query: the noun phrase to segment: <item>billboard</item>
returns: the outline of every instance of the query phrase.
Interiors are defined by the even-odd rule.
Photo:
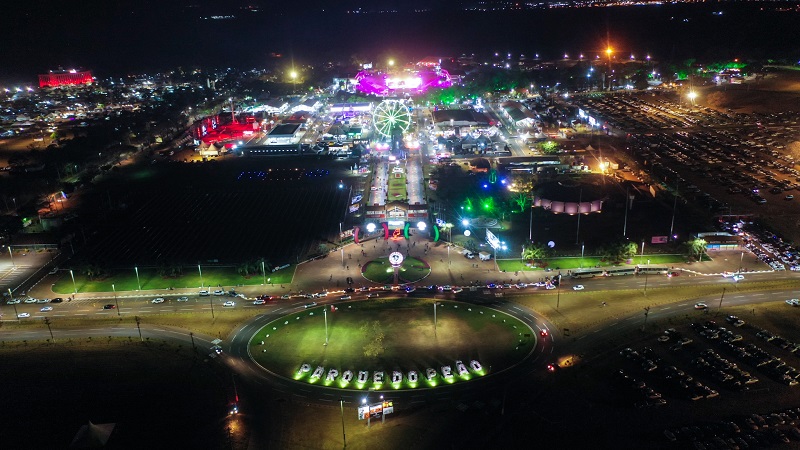
[[[382,418],[384,415],[393,414],[393,401],[389,400],[384,400],[384,401],[377,403],[367,405],[363,404],[358,407],[358,420],[363,420],[368,418],[373,419],[377,419]]]
[[[651,239],[651,244],[663,244],[668,243],[668,236],[653,236]]]

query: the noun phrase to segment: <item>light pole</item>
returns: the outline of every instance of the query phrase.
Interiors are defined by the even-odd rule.
[[[642,327],[642,331],[644,331],[646,327],[646,324],[649,313],[650,307],[648,306],[644,308],[644,322]]]
[[[645,270],[645,277],[644,292],[645,297],[646,295],[647,284],[648,278],[648,272],[649,271]],[[650,262],[649,258],[647,261],[647,265],[649,266]]]
[[[137,286],[139,291],[141,291],[140,279],[139,277],[138,266],[135,266],[135,270],[137,281]]]
[[[70,273],[73,285],[74,294],[77,294],[77,290],[75,281],[74,276],[73,270],[71,269],[70,268]]]
[[[582,265],[584,257],[585,242],[581,244],[581,253],[580,268],[582,268]]]
[[[726,288],[724,286],[722,292],[722,293],[719,304],[718,311],[721,310],[722,303],[723,301]]]
[[[434,323],[434,327],[435,337],[437,337],[437,304],[434,300]]]
[[[668,238],[668,239],[672,239],[676,212],[678,195],[678,190],[679,186],[677,180],[676,183],[676,188],[674,196],[674,200],[672,217],[671,221],[670,232]]]
[[[121,316],[120,309],[118,304],[118,300],[115,288],[115,284],[112,284],[112,289],[114,293],[115,306],[118,313],[118,316]]]
[[[557,288],[557,310],[559,309],[560,303],[560,284],[561,280],[559,278],[559,282]]]
[[[580,242],[579,238],[580,228],[580,218],[581,216],[580,207],[582,200],[582,189],[581,189],[579,194],[578,213],[577,225],[576,238],[576,245]]]
[[[290,76],[292,80],[293,86],[293,94],[296,94],[296,80],[298,75],[296,71],[292,70],[290,73]]]
[[[10,245],[9,244],[8,249],[9,253],[13,268],[14,267],[16,267],[13,259],[13,255],[12,250]]]
[[[203,281],[201,267],[199,263],[198,266],[197,264],[200,279],[201,283],[201,290],[204,286],[204,282]]]
[[[743,250],[741,253],[740,261],[740,265],[739,268],[738,273],[741,274],[743,262],[743,258],[744,252]]]
[[[324,346],[327,346],[328,344],[328,335],[327,316],[327,309],[323,308],[325,325],[325,341]]]
[[[266,285],[266,280],[265,267],[265,263],[263,259],[262,260],[261,262],[262,268],[263,284]]]
[[[51,328],[51,322],[49,317],[45,317],[44,319],[44,323],[47,325],[49,333],[51,337],[51,342],[55,342],[53,334]]]
[[[610,92],[611,88],[611,58],[613,51],[611,47],[610,46],[606,49],[606,53],[608,58],[608,66],[606,71],[607,75],[607,84],[608,82],[607,88]]]
[[[340,399],[340,408],[342,424],[343,440],[344,444],[344,448],[346,448],[346,438],[344,421],[343,406],[343,401],[344,400]]]
[[[645,242],[643,239],[641,246],[640,263],[641,264],[642,264],[644,260],[643,259],[644,250]]]
[[[143,341],[140,325],[140,320],[141,320],[139,316],[135,316],[135,319],[137,327],[138,332],[140,337],[140,341],[144,342]]]
[[[532,241],[532,228],[533,204],[530,209],[530,213],[529,230],[529,241]]]

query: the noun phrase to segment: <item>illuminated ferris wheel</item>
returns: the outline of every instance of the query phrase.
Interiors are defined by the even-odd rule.
[[[400,102],[393,100],[384,100],[376,107],[373,113],[373,123],[377,132],[383,137],[390,138],[395,130],[400,130],[403,134],[410,128],[411,122],[411,116],[408,108]]]

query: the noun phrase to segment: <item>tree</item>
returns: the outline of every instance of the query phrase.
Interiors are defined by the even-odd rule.
[[[532,243],[523,247],[522,256],[522,260],[535,260],[542,259],[546,258],[549,253],[549,248],[543,244],[539,243]]]
[[[691,257],[695,257],[699,259],[706,250],[707,242],[703,239],[698,237],[684,242],[683,245],[687,255]]]
[[[478,247],[476,242],[472,239],[468,239],[468,240],[464,242],[464,248],[474,253],[478,251]]]
[[[519,193],[517,196],[513,197],[513,202],[517,204],[520,208],[520,212],[525,212],[525,211],[527,207],[530,202],[530,197],[525,193]]]
[[[558,153],[559,149],[559,144],[554,141],[546,141],[539,144],[540,151],[544,154],[548,155],[550,154],[554,154]]]

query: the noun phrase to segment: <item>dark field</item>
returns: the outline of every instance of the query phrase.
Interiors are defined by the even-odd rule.
[[[337,188],[340,179],[344,179],[347,163],[313,158],[271,159],[230,158],[220,161],[192,164],[162,162],[137,166],[121,171],[99,185],[93,205],[106,210],[109,204],[112,208],[97,225],[98,234],[92,241],[85,258],[91,262],[104,264],[127,263],[191,263],[204,262],[236,263],[263,257],[276,266],[295,261],[315,251],[319,243],[335,239],[339,222],[344,219],[348,190]]]
[[[116,423],[108,448],[227,448],[224,431],[226,408],[232,397],[228,392],[229,377],[206,363],[192,361],[191,348],[178,348],[153,342],[146,345],[99,338],[92,341],[77,339],[54,346],[41,343],[4,343],[0,349],[4,363],[0,367],[0,376],[10,384],[0,394],[6,417],[0,428],[3,439],[2,447],[8,449],[46,449],[67,448],[79,428],[90,420],[95,424]]]

